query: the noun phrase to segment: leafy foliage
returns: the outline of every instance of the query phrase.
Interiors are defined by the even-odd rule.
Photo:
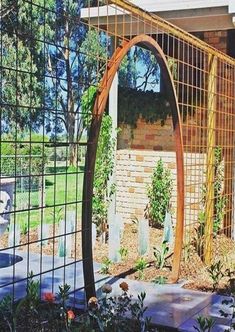
[[[149,202],[148,206],[146,208],[146,215],[149,219],[152,225],[155,226],[162,227],[164,222],[165,215],[169,208],[173,183],[172,182],[171,174],[170,170],[164,168],[164,164],[161,158],[157,163],[152,177],[152,183],[148,186],[147,191]]]
[[[2,61],[1,77],[2,91],[1,98],[2,108],[2,116],[4,119],[1,130],[4,132],[8,132],[30,128],[36,129],[42,122],[42,113],[40,110],[42,84],[37,77],[37,72],[38,70],[36,64],[32,60],[32,54],[29,48],[25,47],[22,41],[18,41],[16,37],[3,34],[1,43],[2,42],[4,46],[4,50],[1,57]],[[32,72],[31,76],[29,72],[29,67]]]
[[[222,148],[218,146],[214,150],[214,191],[213,198],[214,196],[213,204],[214,202],[213,221],[213,235],[215,236],[220,231],[226,211],[227,202],[227,198],[225,197],[223,192],[224,188],[224,167],[222,155]],[[202,209],[199,213],[198,220],[198,225],[195,229],[195,236],[194,240],[196,249],[200,255],[204,255],[205,232],[206,220],[206,205],[207,193],[208,187],[206,183],[202,187],[201,192],[202,190]]]
[[[120,85],[119,90],[119,96],[118,111],[119,123],[129,124],[134,129],[136,126],[138,118],[142,118],[148,123],[153,123],[157,121],[161,121],[161,124],[164,125],[166,119],[171,113],[170,105],[166,98],[164,94],[153,92],[155,91],[143,91],[125,87],[123,89]]]
[[[108,186],[108,182],[113,171],[115,158],[114,154],[115,146],[115,140],[112,136],[112,118],[108,115],[104,115],[102,121],[97,151],[96,160],[94,180],[93,212],[93,221],[98,227],[100,232],[104,231],[107,220],[108,208],[111,201],[111,198],[115,190],[115,185]]]
[[[94,86],[90,86],[84,93],[81,99],[81,101],[82,119],[84,128],[88,129],[89,131],[89,128],[91,120],[92,112],[95,101],[95,100],[97,93],[97,88]]]
[[[113,296],[107,295],[113,291],[111,285],[105,284],[102,288],[104,295],[100,299],[94,298],[89,299],[89,305],[87,311],[82,313],[69,306],[69,296],[70,286],[66,284],[59,287],[58,295],[50,292],[43,293],[42,300],[40,296],[40,291],[39,282],[33,279],[33,274],[31,273],[28,280],[28,285],[26,291],[26,296],[21,300],[14,303],[12,298],[8,295],[0,301],[0,330],[6,332],[26,331],[35,332],[59,332],[107,332],[111,331],[122,332],[151,332],[158,331],[150,327],[150,319],[144,316],[146,309],[144,305],[145,293],[139,293],[137,300],[133,300],[132,296],[128,294],[128,284],[123,282],[119,285],[123,292],[118,296]]]
[[[224,168],[222,154],[222,148],[218,146],[214,148],[214,210],[213,217],[214,215],[213,222],[213,232],[215,236],[218,233],[221,228],[226,209],[227,202],[227,198],[223,195],[224,183]],[[204,209],[206,204],[207,189],[207,185],[205,184],[202,189],[203,199],[203,203]]]
[[[108,38],[104,33],[89,29],[80,22],[80,13],[84,4],[84,0],[48,0],[46,4],[47,10],[44,9],[45,3],[41,0],[35,0],[33,5],[21,0],[15,6],[12,0],[3,0],[2,8],[12,8],[5,11],[2,23],[7,33],[4,37],[4,50],[2,58],[3,65],[10,69],[3,69],[3,103],[13,105],[14,110],[9,111],[9,107],[4,108],[5,122],[4,121],[5,131],[13,129],[13,120],[21,130],[28,128],[39,131],[40,125],[44,125],[46,130],[55,141],[58,137],[62,132],[66,132],[69,144],[69,159],[71,165],[76,165],[77,159],[76,142],[80,140],[84,129],[81,119],[80,112],[81,97],[84,91],[90,86],[98,83],[104,71],[107,55]],[[17,39],[15,35],[16,21],[17,23]]]
[[[214,148],[214,195],[213,193],[214,198],[213,203],[214,203],[213,222],[213,235],[215,236],[220,231],[225,213],[226,212],[227,200],[223,193],[224,185],[224,168],[222,154],[222,148],[218,146]],[[206,208],[207,190],[208,186],[204,183],[201,190],[202,192],[202,209],[199,213],[198,218],[198,224],[195,228],[195,232],[194,243],[196,249],[199,255],[203,257],[205,253],[205,247],[204,249],[205,239],[206,215]]]
[[[156,260],[156,267],[160,269],[162,269],[164,267],[166,259],[166,257],[169,251],[169,243],[167,241],[163,241],[161,246],[161,250],[160,250],[155,247],[153,248],[154,250],[154,256]]]
[[[217,146],[214,153],[215,155],[215,170],[214,191],[214,197],[215,201],[214,206],[214,214],[213,231],[216,235],[221,228],[226,209],[227,202],[227,198],[223,196],[224,178],[224,167],[222,157],[222,148]]]
[[[211,278],[213,282],[213,292],[217,290],[219,285],[220,280],[224,277],[224,274],[222,270],[223,269],[223,265],[221,261],[217,261],[208,268],[208,271]]]
[[[198,326],[194,326],[194,329],[198,332],[212,332],[212,329],[215,324],[215,320],[213,318],[209,317],[198,316],[196,320],[196,321],[198,324]]]
[[[137,272],[138,270],[138,279],[142,280],[144,276],[144,270],[148,267],[148,263],[146,259],[144,257],[140,257],[135,263],[135,267],[134,267]]]
[[[26,290],[26,296],[21,300],[15,303],[11,297],[7,296],[0,301],[0,330],[5,332],[26,331],[35,332],[48,331],[53,332],[62,331],[67,332],[76,331],[76,327],[74,323],[75,313],[68,307],[68,292],[71,286],[65,285],[59,287],[59,292],[56,297],[53,293],[45,293],[43,297],[44,301],[41,300],[40,293],[40,288],[39,281],[33,279],[33,274],[30,273]]]
[[[158,330],[150,326],[151,320],[145,317],[144,315],[147,308],[144,306],[144,302],[146,295],[145,293],[139,293],[137,300],[133,301],[132,296],[128,294],[128,290],[123,290],[119,296],[107,296],[107,292],[105,292],[105,296],[99,300],[95,298],[91,298],[89,301],[89,305],[88,314],[79,317],[79,323],[84,328],[80,331],[86,332],[90,331],[99,332],[107,332],[111,331],[120,332],[152,332]],[[108,293],[112,291],[111,287],[108,288]]]
[[[168,279],[164,276],[159,276],[155,278],[152,282],[156,284],[162,285],[166,284],[167,280]]]
[[[128,249],[124,247],[122,247],[119,249],[119,253],[122,261],[126,259],[128,255]]]
[[[102,261],[101,270],[100,268],[100,273],[104,274],[108,274],[109,273],[109,269],[112,264],[112,262],[108,257],[104,257],[104,259]]]
[[[15,143],[15,138],[11,134],[7,135],[3,135],[1,144],[0,142],[1,158],[1,174],[7,176],[11,176],[29,174],[33,176],[29,178],[23,178],[21,181],[21,185],[32,190],[38,188],[39,182],[39,177],[34,175],[43,174],[45,166],[48,160],[48,150],[42,142],[47,142],[46,137],[36,134],[29,136],[24,136]],[[29,143],[30,138],[33,143]]]
[[[205,211],[200,211],[198,217],[198,223],[200,224],[196,225],[195,229],[195,235],[193,239],[193,243],[197,251],[199,256],[204,255],[205,236]]]
[[[106,228],[108,209],[112,196],[115,191],[115,187],[112,183],[109,187],[108,183],[113,171],[114,166],[115,154],[116,139],[112,137],[112,118],[108,115],[104,115],[102,119],[97,151],[96,158],[94,181],[93,211],[93,222],[97,225],[99,234],[106,230]],[[92,111],[96,96],[97,88],[91,85],[85,92],[82,97],[81,105],[82,109],[82,118],[84,127],[89,131],[89,128],[91,123]]]

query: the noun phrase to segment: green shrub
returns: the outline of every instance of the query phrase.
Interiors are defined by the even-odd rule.
[[[152,226],[161,227],[163,226],[165,215],[169,208],[173,184],[170,170],[164,168],[164,164],[161,158],[157,163],[152,177],[152,183],[148,186],[147,191],[149,203],[146,209],[146,214]]]
[[[113,125],[111,116],[105,114],[102,119],[97,149],[95,170],[94,179],[94,189],[93,203],[93,222],[97,227],[98,235],[104,234],[106,229],[108,210],[108,208],[115,190],[115,185],[113,184],[109,185],[110,178],[113,172],[115,156],[116,139],[112,137],[112,129]],[[82,118],[83,125],[88,131],[91,124],[93,107],[96,99],[97,87],[92,86],[84,92],[81,100]]]
[[[4,135],[0,144],[1,158],[1,174],[7,176],[35,174],[41,174],[48,160],[48,148],[46,148],[44,143],[48,141],[47,137],[38,134],[34,134],[30,136],[26,136],[22,139],[17,139],[10,135]],[[33,143],[29,143],[30,140]]]
[[[111,176],[113,171],[114,165],[115,155],[115,146],[116,140],[112,136],[112,118],[108,115],[104,115],[103,118],[100,133],[98,144],[96,160],[94,180],[93,212],[93,222],[97,225],[99,234],[103,232],[106,228],[107,218],[108,212],[108,208],[115,190],[115,185],[108,185]]]

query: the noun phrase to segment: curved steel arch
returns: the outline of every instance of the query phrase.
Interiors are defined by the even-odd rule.
[[[175,242],[171,280],[172,282],[176,282],[179,276],[181,255],[182,251],[184,224],[184,168],[183,147],[181,123],[179,110],[176,93],[171,74],[169,70],[166,58],[162,50],[158,44],[153,38],[146,35],[139,35],[129,41],[125,41],[117,48],[109,62],[99,88],[94,106],[92,120],[89,134],[85,168],[83,191],[82,222],[82,247],[83,263],[84,285],[87,299],[96,294],[95,289],[93,263],[92,244],[92,206],[93,186],[95,166],[97,146],[102,118],[106,105],[109,93],[114,77],[117,72],[121,62],[127,53],[133,46],[138,45],[143,46],[152,52],[159,64],[161,69],[164,82],[166,86],[172,113],[173,125],[175,139],[176,153],[177,177],[177,216],[176,223]]]

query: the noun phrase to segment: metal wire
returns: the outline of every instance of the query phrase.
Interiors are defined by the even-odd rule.
[[[98,86],[106,69],[112,65],[111,60],[112,52],[119,47],[121,43],[141,34],[150,35],[160,46],[168,61],[174,82],[181,114],[181,123],[183,134],[185,174],[185,210],[184,215],[185,231],[185,243],[193,243],[197,235],[197,240],[195,245],[199,256],[209,264],[214,258],[213,238],[222,234],[230,237],[234,237],[234,154],[235,116],[234,112],[235,98],[235,60],[155,15],[146,12],[125,0],[101,1],[95,6],[83,1],[77,1],[77,16],[70,12],[69,1],[64,2],[65,14],[63,18],[66,22],[70,36],[60,29],[59,13],[56,1],[52,7],[44,1],[20,1],[5,17],[3,1],[1,9],[1,49],[0,60],[1,78],[0,111],[1,121],[0,152],[1,158],[0,181],[14,178],[14,204],[10,214],[10,227],[0,239],[0,254],[7,253],[21,256],[24,252],[25,270],[23,274],[17,263],[8,268],[11,275],[6,279],[0,276],[0,298],[6,288],[11,292],[14,300],[22,295],[17,285],[23,286],[32,268],[32,259],[38,260],[38,270],[32,272],[39,276],[43,292],[45,287],[55,293],[57,278],[63,283],[68,282],[69,267],[73,268],[73,277],[69,279],[74,295],[81,287],[76,274],[83,258],[81,250],[81,235],[87,230],[81,228],[82,204],[86,204],[82,196],[82,185],[87,144],[86,129],[80,137],[74,133],[72,139],[68,129],[72,118],[77,129],[81,124],[82,111],[80,106],[82,94],[91,86]],[[104,52],[82,47],[85,38],[91,31],[96,32],[98,44],[104,46]],[[59,247],[68,246],[68,241],[71,248],[69,256],[64,253],[58,259]],[[19,161],[23,150],[27,150],[23,172]],[[75,219],[75,225],[69,227],[68,211]],[[28,185],[23,194],[20,187],[21,181],[27,181]],[[36,178],[40,185],[36,194],[32,187]],[[37,163],[38,154],[50,161]],[[71,168],[71,152],[72,146],[75,157]],[[27,196],[25,204],[21,205],[22,195]],[[10,243],[7,239],[12,232],[14,241]],[[27,16],[26,23],[22,18],[25,9]],[[5,153],[8,147],[12,147],[10,153]],[[44,233],[43,226],[48,228],[48,233]],[[74,108],[68,103],[72,100]],[[6,168],[6,159],[10,166]],[[215,231],[216,221],[219,227]],[[60,33],[65,34],[62,40]],[[73,300],[76,304],[75,294]],[[80,161],[79,152],[82,156]]]

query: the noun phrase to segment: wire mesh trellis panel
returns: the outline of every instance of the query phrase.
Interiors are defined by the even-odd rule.
[[[89,272],[86,287],[93,286],[92,250],[91,235],[91,211],[87,209],[92,199],[92,191],[83,201],[84,153],[79,152],[87,148],[87,133],[91,134],[89,144],[93,144],[99,131],[92,133],[88,131],[94,99],[89,87],[94,87],[97,96],[106,89],[108,75],[103,78],[103,86],[99,86],[103,76],[119,60],[111,58],[115,50],[124,48],[134,37],[147,34],[162,50],[157,56],[160,63],[164,54],[173,81],[181,117],[181,125],[184,154],[184,170],[185,174],[184,245],[188,243],[193,245],[202,259],[209,264],[216,253],[212,245],[215,237],[223,233],[229,237],[234,235],[234,84],[235,63],[233,59],[210,47],[203,42],[152,14],[146,13],[127,1],[118,0],[108,1],[94,1],[52,0],[47,2],[39,0],[10,2],[3,0],[1,4],[1,55],[0,59],[1,75],[1,136],[0,140],[1,170],[1,188],[6,178],[15,180],[12,210],[2,213],[2,225],[4,221],[4,213],[9,213],[16,244],[9,246],[7,242],[8,230],[2,235],[0,241],[1,255],[11,254],[23,257],[23,262],[12,265],[0,275],[1,294],[11,291],[14,298],[22,296],[22,287],[31,271],[41,280],[42,292],[46,289],[56,291],[59,283],[70,283],[72,292],[83,287],[82,261]],[[57,257],[59,242],[66,246],[66,240],[72,241],[71,257]],[[17,181],[27,181],[29,186],[23,194],[17,190]],[[8,154],[13,155],[10,174],[2,171],[8,168],[4,160]],[[32,193],[31,187],[35,178],[39,179],[42,189]],[[22,199],[22,194],[27,196],[28,208],[19,208],[17,202]],[[75,212],[75,227],[66,226],[72,221],[67,218],[71,211]],[[26,154],[24,173],[18,161],[21,154]],[[42,237],[44,224],[48,224],[49,230],[46,238]],[[18,223],[21,227],[20,242],[15,237]],[[140,41],[138,47],[144,50],[153,48]],[[179,198],[175,189],[173,200],[179,204]],[[81,224],[82,207],[88,214],[83,215],[83,229]],[[39,225],[42,234],[36,234]],[[182,247],[183,243],[176,243],[177,248]],[[63,219],[64,232],[60,231]],[[42,156],[38,163],[36,155]],[[89,167],[84,173],[89,176]],[[164,68],[161,72],[164,81]],[[83,256],[82,251],[82,234],[83,238]]]
[[[100,98],[104,98],[104,90],[109,88],[109,80],[115,67],[115,62],[119,63],[119,55],[129,42],[139,35],[149,35],[156,41],[161,48],[167,60],[174,81],[181,117],[181,126],[184,152],[185,192],[184,225],[184,243],[175,244],[185,248],[185,255],[187,248],[194,247],[200,258],[208,264],[217,259],[221,259],[220,241],[214,242],[218,238],[231,237],[234,232],[234,153],[233,149],[234,141],[234,60],[191,35],[177,28],[156,16],[143,11],[127,1],[114,0],[106,6],[102,4],[96,8],[83,10],[82,16],[85,23],[105,33],[112,38],[112,43],[116,50],[120,45],[120,51],[116,58],[112,58],[107,66],[106,77],[100,88]],[[133,149],[143,149],[148,145],[136,137],[136,145],[132,144]],[[144,159],[143,154],[136,155],[136,159],[132,159],[130,150],[126,155],[132,165],[139,157],[139,161]],[[119,188],[120,194],[128,199],[128,193]],[[94,109],[94,118],[96,118],[102,106]],[[143,177],[135,175],[134,181],[143,182]],[[149,48],[144,41],[138,45],[144,49]],[[137,196],[133,194],[131,204],[134,204]],[[125,187],[124,178],[118,184]],[[129,209],[130,205],[126,204],[123,209]],[[130,187],[130,194],[136,190]],[[128,176],[131,182],[131,170]],[[99,97],[96,104],[99,105]],[[178,197],[174,197],[175,202]]]
[[[84,169],[84,155],[87,147],[86,130],[81,109],[81,96],[88,86],[96,84],[97,74],[97,66],[85,51],[84,41],[89,31],[78,19],[83,5],[83,1],[17,1],[13,2],[3,0],[0,6],[1,20],[0,87],[0,115],[1,119],[0,144],[1,165],[0,170],[0,197],[1,201],[0,236],[0,298],[8,294],[15,300],[23,297],[30,272],[40,281],[42,297],[44,292],[58,292],[58,285],[70,284],[71,300],[72,305],[84,306],[84,299],[82,270],[81,231],[82,192]],[[61,254],[63,246],[70,249]],[[86,72],[85,67],[87,62],[89,67]]]

